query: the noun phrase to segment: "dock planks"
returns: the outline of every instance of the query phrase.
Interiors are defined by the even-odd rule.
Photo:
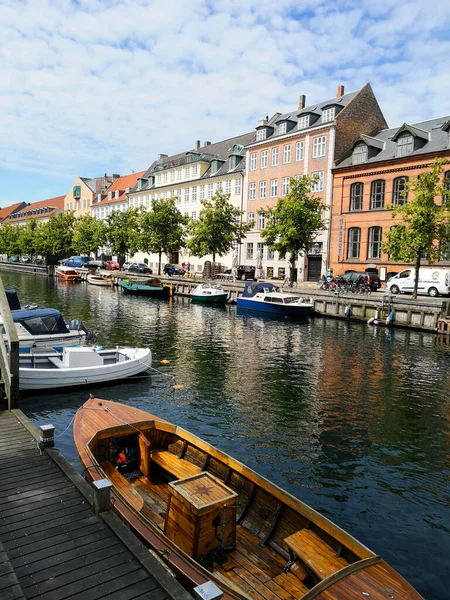
[[[68,598],[75,600],[120,600],[149,599],[153,600],[190,599],[190,595],[155,560],[119,520],[114,527],[108,526],[116,517],[108,511],[109,518],[95,517],[90,503],[69,477],[46,452],[40,455],[33,437],[12,413],[0,412],[0,597],[4,600],[28,600],[44,597],[48,600],[62,600]]]

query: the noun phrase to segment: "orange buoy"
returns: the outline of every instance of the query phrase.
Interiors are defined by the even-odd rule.
[[[170,361],[166,359],[162,360],[160,362],[161,365],[169,365],[170,363]]]
[[[177,384],[173,386],[173,389],[178,390],[184,389],[184,386],[182,385]]]

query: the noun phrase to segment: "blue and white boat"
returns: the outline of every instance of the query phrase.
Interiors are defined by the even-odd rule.
[[[306,317],[311,311],[313,307],[309,300],[305,301],[302,297],[295,294],[286,293],[279,291],[277,287],[271,283],[257,282],[259,283],[249,282],[245,285],[243,295],[237,298],[236,303],[238,308],[247,310],[265,312],[278,315],[300,317]]]

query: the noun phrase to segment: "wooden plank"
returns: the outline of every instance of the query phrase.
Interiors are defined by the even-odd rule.
[[[152,462],[154,462],[164,470],[178,478],[181,479],[199,474],[201,472],[201,468],[191,463],[185,459],[178,458],[178,457],[169,451],[153,450],[152,453]]]
[[[142,497],[118,470],[108,461],[104,461],[100,465],[106,476],[111,482],[119,495],[123,497],[135,510],[139,511],[142,509],[144,501]]]

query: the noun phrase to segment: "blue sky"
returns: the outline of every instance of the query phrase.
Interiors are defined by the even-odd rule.
[[[275,112],[285,112],[296,109],[299,94],[305,93],[308,105],[334,97],[339,83],[349,92],[370,81],[390,127],[450,114],[450,29],[450,2],[439,0],[432,5],[426,0],[338,0],[227,0],[47,0],[0,0],[0,63],[2,67],[0,87],[0,208],[18,201],[34,202],[67,193],[76,176],[93,177],[114,173],[127,174],[147,168],[159,153],[176,153],[192,148],[196,139],[216,141],[254,129],[257,120]]]

